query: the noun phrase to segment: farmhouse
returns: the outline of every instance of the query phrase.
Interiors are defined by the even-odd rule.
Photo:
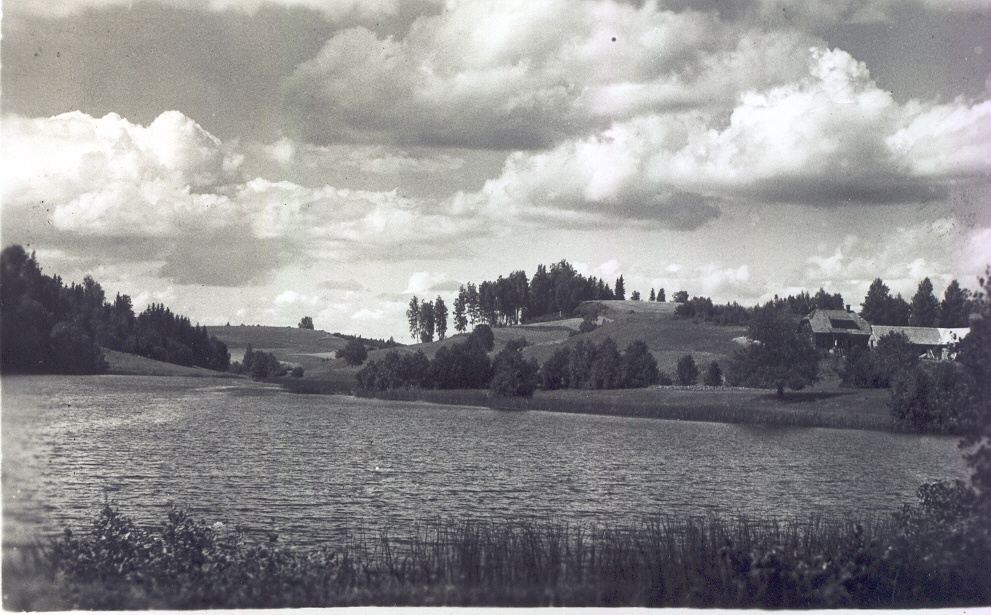
[[[816,348],[821,349],[842,351],[853,346],[867,347],[871,334],[871,324],[858,315],[850,311],[815,309],[801,321],[800,327],[809,336]]]
[[[952,344],[965,337],[970,332],[968,328],[909,327],[874,325],[872,329],[869,344],[871,348],[875,348],[878,342],[882,337],[891,333],[900,333],[906,336],[913,347],[925,358],[937,360],[950,358],[949,349]]]

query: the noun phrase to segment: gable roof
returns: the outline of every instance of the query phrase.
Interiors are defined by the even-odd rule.
[[[803,319],[803,323],[807,321],[813,333],[834,333],[869,336],[871,332],[871,325],[857,314],[843,310],[832,310],[816,309]]]

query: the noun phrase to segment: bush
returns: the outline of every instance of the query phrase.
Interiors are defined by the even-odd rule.
[[[704,384],[708,386],[721,386],[723,377],[721,369],[716,361],[712,361],[709,366],[704,378]]]
[[[953,362],[941,362],[930,368],[920,366],[896,376],[891,388],[889,404],[893,418],[898,422],[918,432],[932,431],[936,432],[959,433],[964,428],[965,410],[969,403],[973,380],[963,367]]]
[[[671,386],[674,382],[670,375],[665,372],[661,371],[658,374],[657,384],[664,386]]]
[[[876,353],[866,348],[855,346],[850,348],[843,360],[839,370],[840,381],[844,387],[861,388],[885,388],[889,386],[889,380],[885,377]]]
[[[469,341],[476,343],[486,352],[491,352],[494,347],[494,334],[491,327],[486,324],[478,324],[469,336]]]
[[[579,326],[579,333],[589,333],[595,330],[598,326],[597,322],[593,317],[586,316],[582,321]]]
[[[553,390],[570,388],[570,373],[571,351],[569,347],[564,347],[557,350],[545,361],[540,370],[540,377],[541,387],[545,390]]]
[[[367,358],[368,354],[367,350],[362,342],[356,339],[350,339],[342,349],[338,350],[335,354],[335,358],[343,359],[350,366],[354,366],[361,365]]]
[[[679,384],[684,385],[696,385],[699,374],[699,370],[692,356],[686,355],[680,358],[677,365],[677,376]]]
[[[304,375],[304,368],[301,366],[294,366],[290,371],[290,375],[294,378],[302,378]]]

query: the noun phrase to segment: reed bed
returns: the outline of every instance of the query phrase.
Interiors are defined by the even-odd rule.
[[[14,591],[4,582],[5,609],[163,609],[383,605],[518,606],[653,606],[794,608],[960,606],[991,601],[986,556],[975,563],[972,551],[960,556],[940,534],[922,533],[890,518],[851,521],[757,522],[745,519],[646,520],[632,527],[585,526],[549,521],[527,523],[460,520],[433,523],[396,537],[387,531],[304,550],[280,544],[274,535],[267,541],[247,540],[239,530],[196,522],[176,506],[158,528],[142,528],[108,504],[88,531],[66,534],[36,548],[32,565],[21,569],[5,560],[4,578],[18,580]]]

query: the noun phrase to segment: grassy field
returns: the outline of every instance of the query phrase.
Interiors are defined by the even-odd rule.
[[[237,378],[232,374],[219,372],[197,367],[186,367],[158,361],[137,355],[125,353],[107,349],[102,349],[109,364],[108,374],[157,376],[190,377]]]
[[[207,328],[210,335],[215,336],[226,344],[230,350],[232,362],[241,360],[249,343],[254,349],[274,353],[280,361],[302,365],[307,372],[318,368],[331,361],[335,361],[334,354],[346,345],[347,340],[327,332],[293,327],[249,326],[212,326]],[[337,367],[344,366],[343,362],[334,362]]]

